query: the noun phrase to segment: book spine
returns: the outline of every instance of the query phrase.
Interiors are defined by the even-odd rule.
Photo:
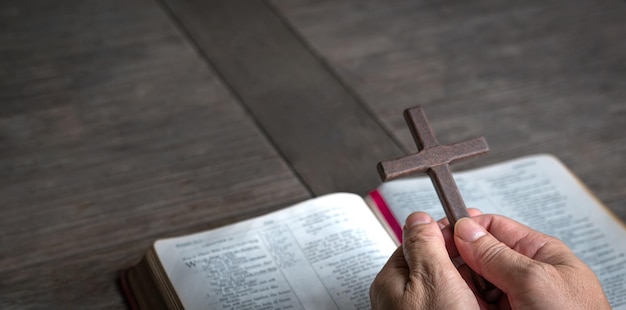
[[[388,205],[378,190],[375,190],[371,192],[370,191],[369,195],[388,226],[392,231],[395,236],[400,243],[402,242],[402,227],[393,214],[390,209]]]

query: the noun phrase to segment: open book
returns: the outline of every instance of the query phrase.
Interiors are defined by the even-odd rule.
[[[288,208],[256,218],[200,233],[156,241],[142,261],[128,271],[122,279],[132,306],[145,309],[369,309],[369,292],[371,282],[401,240],[401,224],[410,213],[419,210],[428,212],[436,219],[445,216],[429,178],[411,178],[384,183],[364,199],[354,194],[338,193],[309,200]],[[502,214],[562,240],[597,273],[613,309],[626,309],[626,227],[604,206],[555,158],[549,155],[535,155],[456,174],[455,178],[468,207],[478,208],[484,213]]]

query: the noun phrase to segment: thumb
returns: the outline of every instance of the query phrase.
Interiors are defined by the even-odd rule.
[[[414,300],[421,300],[423,307],[419,309],[439,309],[478,308],[475,297],[452,262],[447,251],[444,237],[438,224],[427,213],[417,212],[410,215],[407,219],[404,232],[404,238],[402,246],[404,256],[408,269],[408,277],[405,287]]]
[[[448,256],[443,235],[437,223],[427,214],[423,212],[417,212],[410,215],[407,219],[403,235],[403,245],[404,255],[408,266],[411,273],[419,273],[424,271],[424,265],[436,264],[448,262],[452,264]]]
[[[469,218],[462,218],[455,224],[454,231],[454,237],[455,243],[460,255],[468,266],[506,293],[511,289],[524,284],[519,282],[526,277],[520,277],[521,273],[527,274],[533,264],[533,260],[517,252],[498,240],[490,234],[477,222],[473,219]]]

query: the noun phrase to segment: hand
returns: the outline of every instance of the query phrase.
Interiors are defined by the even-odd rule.
[[[403,244],[392,255],[375,279],[370,290],[370,298],[373,309],[478,309],[478,302],[472,291],[455,267],[451,260],[446,249],[446,242],[439,225],[426,213],[418,212],[410,215],[407,219],[404,229]]]
[[[561,241],[541,233],[503,216],[491,215],[479,215],[472,218],[461,219],[456,223],[454,231],[454,242],[456,249],[467,265],[504,292],[497,303],[500,309],[611,309],[600,283],[594,273]]]
[[[469,210],[474,219],[462,219],[456,223],[454,236],[446,220],[440,221],[438,227],[426,213],[414,213],[407,218],[403,245],[395,252],[376,278],[371,288],[370,295],[373,309],[527,309],[611,309],[597,279],[591,270],[581,261],[560,241],[531,229],[510,219],[494,215],[482,215],[476,210]],[[466,271],[467,266],[461,266],[458,272],[449,258],[460,255],[468,265],[504,292],[495,304],[488,304],[482,297],[473,294],[473,284]]]

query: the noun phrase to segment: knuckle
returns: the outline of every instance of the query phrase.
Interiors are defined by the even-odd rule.
[[[432,304],[432,299],[437,293],[435,281],[434,282],[429,272],[417,272],[409,275],[409,278],[405,287],[405,291],[402,298],[400,299],[404,304],[416,306],[421,305],[418,309],[424,309],[428,305]],[[403,309],[409,309],[413,307],[403,307]]]
[[[523,287],[531,288],[539,290],[545,290],[555,285],[558,281],[553,281],[559,277],[555,274],[556,270],[550,265],[544,264],[531,260],[524,266],[520,264],[513,272],[519,284]]]
[[[434,229],[434,226],[430,225],[421,225],[418,227],[414,227],[408,230],[405,235],[405,242],[409,244],[420,244],[432,242],[437,241],[442,237],[440,229]]]
[[[539,283],[551,283],[548,280],[555,277],[555,270],[552,265],[542,263],[522,255],[515,255],[512,249],[501,242],[490,244],[485,244],[483,249],[479,250],[478,260],[482,262],[483,268],[491,268],[494,266],[499,265],[501,261],[506,261],[506,272],[518,283],[522,285],[535,285]]]
[[[488,266],[496,264],[498,260],[502,260],[505,255],[506,251],[510,249],[502,243],[498,243],[494,243],[484,244],[479,249],[477,258],[483,265]]]
[[[421,229],[419,230],[412,230],[409,234],[405,235],[405,239],[403,242],[403,246],[405,253],[421,253],[425,251],[430,252],[434,251],[438,244],[444,244],[442,233],[437,229]]]

